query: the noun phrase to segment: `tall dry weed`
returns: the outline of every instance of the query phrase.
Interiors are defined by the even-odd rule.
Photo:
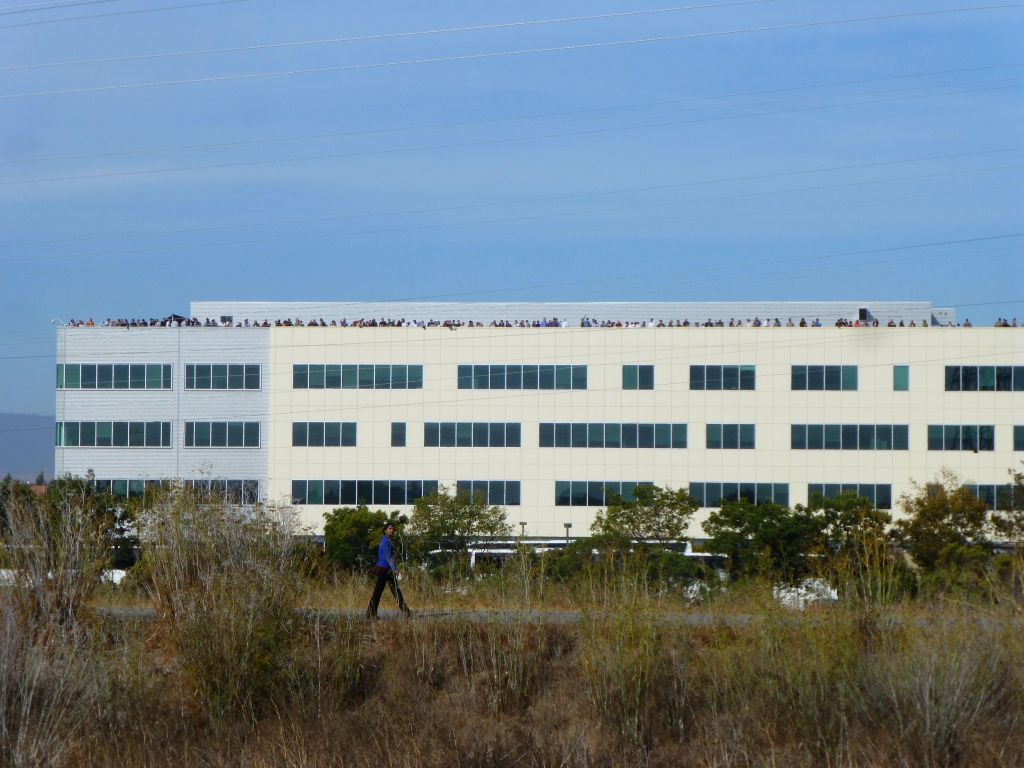
[[[0,588],[0,762],[14,766],[59,766],[64,762],[69,744],[81,733],[104,686],[100,668],[93,664],[91,627],[82,621],[106,560],[102,527],[88,515],[81,500],[68,493],[54,508],[34,500],[13,504],[2,540],[3,562],[12,574],[11,582]]]
[[[949,768],[976,763],[980,754],[1006,755],[1008,749],[1022,755],[1016,737],[1024,726],[1024,690],[1020,671],[1024,658],[1015,628],[974,617],[967,621],[945,620],[917,623],[904,633],[901,642],[884,649],[865,666],[861,683],[868,723],[886,736],[877,748],[892,751],[900,763],[927,768]]]
[[[286,690],[287,672],[295,650],[298,622],[295,612],[301,585],[301,571],[294,559],[291,526],[285,517],[263,510],[247,513],[224,505],[197,500],[186,490],[176,490],[157,502],[140,518],[143,547],[142,563],[158,615],[179,664],[204,708],[215,717],[234,715],[253,720],[262,706]]]
[[[593,711],[604,726],[611,728],[626,743],[642,748],[650,747],[661,708],[658,695],[658,686],[664,670],[663,637],[658,621],[658,610],[641,568],[616,570],[600,568],[590,576],[590,604],[581,623],[577,658],[584,687]]]

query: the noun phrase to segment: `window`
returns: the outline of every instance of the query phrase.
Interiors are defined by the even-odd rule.
[[[392,422],[391,427],[391,443],[392,447],[406,447],[406,422]]]
[[[185,390],[206,390],[210,389],[223,390],[260,390],[261,368],[260,364],[186,364]],[[308,377],[308,367],[303,367],[302,375],[304,382]],[[167,370],[164,375],[168,377],[171,371]],[[299,376],[298,371],[292,376]]]
[[[1024,451],[1024,426],[1014,426],[1013,437],[1013,451]]]
[[[1015,487],[1009,483],[1001,485],[963,485],[966,489],[979,499],[985,502],[989,510],[1009,510],[1020,507],[1021,503],[1020,499],[1015,498]]]
[[[821,483],[808,485],[808,499],[809,503],[817,494],[827,500],[834,500],[841,494],[850,493],[867,500],[877,509],[892,509],[892,495],[891,484],[861,484],[853,483],[835,484]]]
[[[687,447],[687,424],[563,423],[540,423],[539,428],[539,447],[571,448],[673,448],[682,449]]]
[[[711,482],[690,482],[689,493],[698,503],[702,507],[712,508],[721,506],[724,501],[734,502],[743,499],[755,505],[770,503],[789,506],[789,485],[784,483],[761,483],[747,482],[733,483]]]
[[[627,501],[635,500],[634,492],[636,487],[654,485],[650,482],[588,481],[555,481],[555,506],[605,506],[611,494],[617,495]]]
[[[57,389],[141,389],[168,390],[172,389],[171,372],[171,365],[155,363],[127,364],[114,365],[108,364],[70,363],[57,366]]]
[[[754,365],[716,365],[710,366],[690,365],[690,390],[754,390],[756,386],[756,370]]]
[[[753,449],[755,445],[755,424],[706,424],[706,448],[711,449]]]
[[[317,364],[294,364],[293,369],[293,389],[423,389],[423,365]],[[251,373],[246,365],[246,382],[252,376],[258,383],[258,371]]]
[[[292,447],[352,447],[356,445],[356,422],[293,422],[292,429]]]
[[[622,365],[622,388],[625,390],[654,390],[654,365]]]
[[[856,391],[858,387],[858,366],[820,365],[800,365],[791,367],[791,390],[798,391],[808,390],[827,391]]]
[[[56,446],[61,447],[111,447],[154,448],[171,447],[171,422],[152,421],[148,422],[58,422],[56,429]]]
[[[977,452],[982,451],[995,451],[994,426],[990,425],[928,425],[928,450],[957,450]]]
[[[441,423],[429,422],[424,425],[424,447],[521,447],[521,427],[520,423],[486,422],[445,422]]]
[[[492,506],[518,506],[520,502],[520,481],[493,481],[479,480],[475,481],[461,480],[456,482],[456,489],[458,493],[466,493],[475,501]]]
[[[240,421],[222,422],[185,422],[185,448],[247,448],[258,448],[260,444],[260,423],[256,421],[244,422]],[[293,425],[293,445],[295,437],[295,425]]]
[[[464,364],[457,367],[457,385],[459,389],[483,389],[552,390],[587,389],[587,365],[472,365]]]
[[[1024,366],[945,366],[945,391],[1024,391]]]
[[[293,504],[312,505],[382,505],[397,506],[414,504],[419,498],[437,492],[439,485],[437,481],[389,480],[292,480],[292,496]]]
[[[897,365],[893,367],[893,391],[900,391],[904,392],[909,390],[909,366],[905,365]]]
[[[798,450],[909,450],[909,425],[843,425],[835,424],[815,425],[793,424],[791,428],[791,449]]]

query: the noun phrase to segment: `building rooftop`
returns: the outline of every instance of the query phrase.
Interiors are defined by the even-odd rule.
[[[352,323],[361,320],[456,321],[481,323],[556,320],[576,327],[585,321],[636,323],[649,321],[669,323],[687,321],[691,325],[732,321],[777,320],[784,324],[791,319],[797,324],[802,317],[809,323],[818,318],[823,326],[830,326],[841,320],[868,322],[877,319],[882,326],[892,321],[947,325],[956,323],[955,309],[934,307],[930,302],[888,302],[851,300],[831,302],[440,302],[419,301],[399,302],[267,302],[245,301],[192,301],[189,315],[200,320],[230,318],[236,322],[292,319],[308,323],[317,320]]]

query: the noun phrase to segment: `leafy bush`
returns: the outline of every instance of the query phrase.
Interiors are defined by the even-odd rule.
[[[387,524],[404,525],[408,518],[395,512],[386,513],[380,510],[372,511],[362,505],[358,507],[345,507],[335,509],[325,514],[324,539],[327,559],[339,568],[352,571],[360,571],[371,567],[377,560],[377,548],[383,535],[384,528]]]

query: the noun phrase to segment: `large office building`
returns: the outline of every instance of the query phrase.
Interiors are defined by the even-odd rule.
[[[324,512],[342,504],[404,509],[434,488],[467,489],[506,509],[509,522],[528,536],[584,536],[610,490],[628,497],[639,483],[687,489],[703,505],[692,535],[707,511],[734,497],[792,505],[852,488],[884,508],[896,508],[900,495],[950,469],[993,505],[1024,457],[1024,330],[957,327],[954,312],[918,302],[711,304],[671,303],[294,303],[194,302],[190,314],[200,325],[172,321],[157,327],[64,327],[57,330],[56,471],[94,477],[118,495],[140,495],[147,482],[174,479],[208,485],[234,500],[294,506],[312,531],[321,530]]]

